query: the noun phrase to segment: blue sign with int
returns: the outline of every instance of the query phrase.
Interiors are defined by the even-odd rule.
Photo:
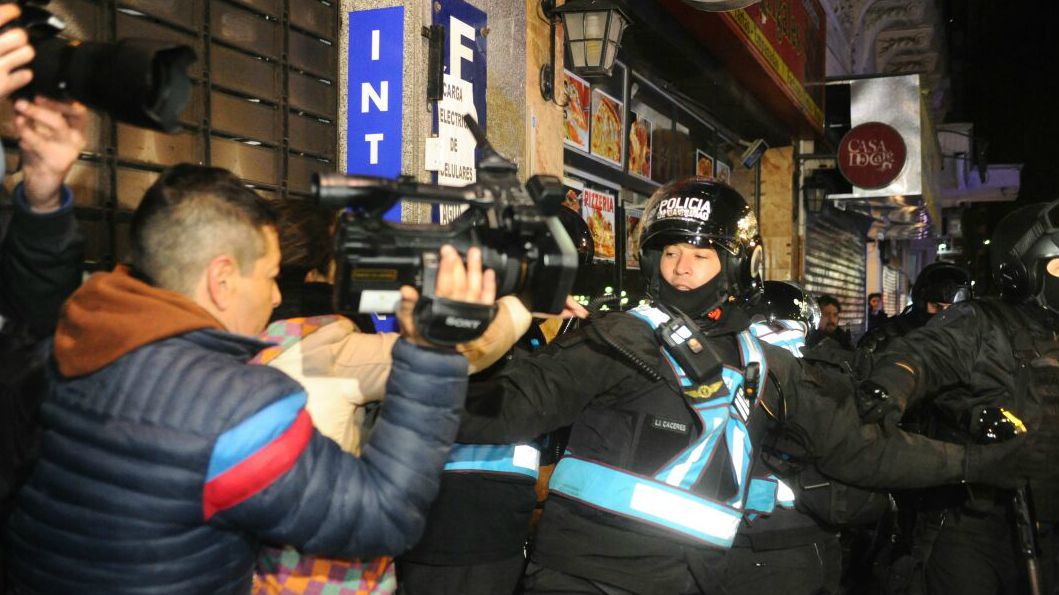
[[[349,12],[347,99],[347,148],[346,173],[392,177],[400,175],[402,170],[402,107],[404,36],[404,6]],[[398,220],[401,213],[398,205],[385,216],[391,220]]]

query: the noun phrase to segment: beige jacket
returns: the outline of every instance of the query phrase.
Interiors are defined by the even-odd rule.
[[[269,325],[262,338],[277,345],[263,351],[253,361],[280,369],[303,385],[308,395],[306,408],[319,432],[334,440],[346,451],[356,453],[360,450],[364,420],[364,407],[367,403],[383,400],[391,363],[391,350],[400,335],[396,333],[360,334],[352,322],[340,316],[322,316],[277,321]],[[502,357],[529,328],[532,317],[518,299],[511,295],[498,299],[498,314],[482,336],[456,348],[469,359],[471,373],[485,369]]]

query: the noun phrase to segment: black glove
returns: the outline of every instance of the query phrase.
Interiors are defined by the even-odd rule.
[[[966,447],[965,470],[965,480],[969,483],[987,484],[1003,488],[1012,489],[1022,486],[1030,479],[1043,479],[1059,475],[1059,465],[1054,464],[1059,455],[1059,432],[1048,430],[1023,434],[1004,442],[986,445],[970,445]]]
[[[867,423],[877,423],[885,421],[891,421],[896,424],[902,414],[902,409],[898,399],[892,397],[885,388],[869,380],[865,380],[858,385],[855,394],[855,398],[858,412],[862,420]]]

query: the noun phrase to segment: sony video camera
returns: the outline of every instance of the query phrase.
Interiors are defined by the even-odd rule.
[[[336,239],[336,264],[335,307],[341,313],[393,312],[399,301],[399,286],[414,285],[423,296],[416,308],[417,329],[425,337],[440,344],[454,344],[478,337],[492,318],[495,309],[433,298],[441,245],[452,244],[464,257],[471,246],[481,247],[484,267],[495,270],[498,295],[517,294],[532,312],[561,313],[578,271],[578,252],[556,216],[563,197],[561,182],[553,176],[535,175],[522,187],[517,176],[517,166],[492,149],[474,118],[463,117],[482,153],[477,166],[478,182],[460,188],[420,183],[408,177],[394,179],[333,173],[313,174],[312,191],[324,206],[343,208]],[[449,224],[408,224],[385,221],[381,216],[401,199],[468,205],[466,210]]]
[[[148,39],[122,39],[115,43],[88,42],[59,38],[58,34],[66,28],[65,20],[42,8],[50,0],[6,0],[0,4],[18,4],[23,14],[4,28],[23,27],[36,53],[29,67],[33,72],[33,80],[14,95],[29,98],[39,94],[62,101],[76,100],[91,108],[106,112],[116,119],[133,125],[172,133],[179,130],[178,118],[190,99],[192,86],[185,69],[197,59],[195,53],[189,46]]]

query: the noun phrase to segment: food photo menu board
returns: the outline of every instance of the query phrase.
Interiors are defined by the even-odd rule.
[[[612,193],[586,188],[581,191],[581,215],[586,222],[592,235],[595,246],[595,254],[596,260],[613,262],[615,258],[615,197]]]
[[[643,209],[637,208],[625,207],[625,217],[626,244],[625,253],[626,269],[639,269],[639,262],[638,258],[639,248],[639,231],[638,227],[642,217]]]
[[[569,71],[564,71],[565,75],[563,85],[567,103],[564,109],[564,116],[565,132],[564,143],[586,152],[589,150],[589,115],[591,95],[590,84]]]
[[[651,180],[652,140],[652,133],[653,127],[652,122],[643,115],[630,109],[631,121],[629,135],[629,173],[645,179]]]
[[[716,165],[716,178],[720,181],[729,184],[731,176],[731,171],[730,166],[723,162],[717,160]]]
[[[617,166],[621,166],[622,153],[624,136],[623,132],[624,112],[624,107],[622,102],[598,89],[592,89],[591,144],[591,153]]]
[[[701,177],[714,177],[714,159],[709,155],[700,149],[696,149],[695,171],[695,175]]]

